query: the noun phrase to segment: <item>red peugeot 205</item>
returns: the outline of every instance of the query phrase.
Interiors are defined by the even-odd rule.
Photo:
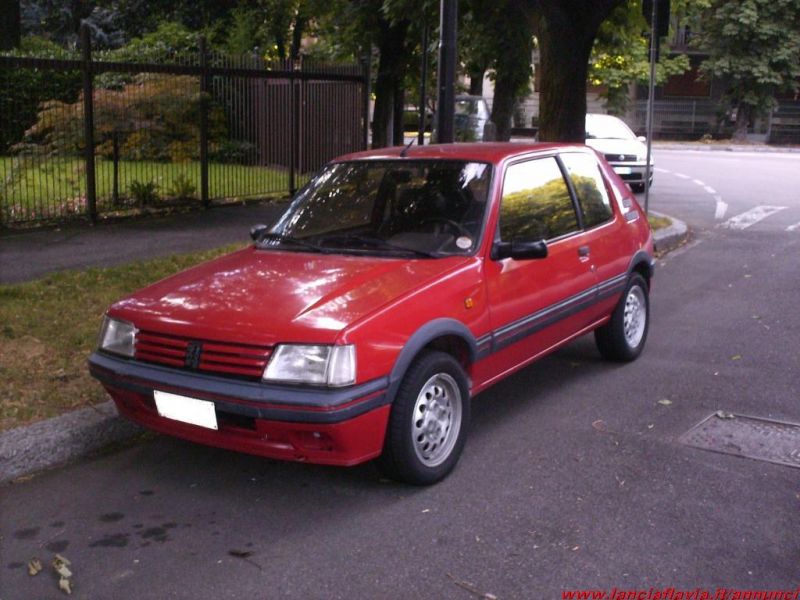
[[[89,359],[91,373],[107,388],[121,414],[150,429],[196,442],[281,459],[350,466],[378,457],[383,470],[396,479],[419,484],[433,483],[452,471],[466,441],[471,396],[590,330],[603,357],[630,362],[642,352],[649,324],[648,293],[654,265],[652,235],[645,216],[627,186],[595,152],[583,146],[497,143],[384,149],[345,156],[330,163],[300,191],[274,226],[252,228],[253,245],[160,281],[111,306],[104,319],[98,349]]]

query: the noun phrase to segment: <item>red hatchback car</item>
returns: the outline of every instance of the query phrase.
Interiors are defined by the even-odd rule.
[[[296,196],[276,224],[252,228],[253,245],[160,281],[112,305],[104,318],[98,350],[89,358],[90,371],[107,388],[121,414],[152,430],[201,443],[274,458],[337,465],[354,465],[378,457],[383,470],[396,479],[419,484],[434,483],[452,470],[466,441],[472,396],[577,337],[593,330],[600,353],[613,360],[633,361],[644,348],[649,322],[648,293],[654,265],[652,236],[647,220],[627,186],[593,150],[577,145],[491,143],[384,149],[345,156],[326,165]]]

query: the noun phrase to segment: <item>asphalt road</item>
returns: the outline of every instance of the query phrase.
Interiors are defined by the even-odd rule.
[[[800,158],[659,152],[651,207],[686,219],[696,232],[694,241],[660,261],[652,295],[652,325],[647,349],[636,363],[623,366],[604,363],[587,337],[477,396],[469,441],[457,470],[437,487],[418,489],[380,480],[371,464],[348,470],[273,462],[158,437],[0,489],[0,599],[61,598],[51,572],[29,578],[24,564],[34,555],[48,562],[56,551],[72,560],[74,598],[349,598],[561,598],[562,590],[580,588],[619,589],[686,588],[795,589],[800,558],[800,472],[790,467],[701,450],[681,444],[678,437],[717,410],[800,423],[800,230],[786,230],[800,220]],[[720,226],[758,206],[786,207],[745,228]],[[715,195],[728,206],[722,216]]]

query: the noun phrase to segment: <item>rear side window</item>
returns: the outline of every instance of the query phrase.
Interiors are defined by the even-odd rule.
[[[596,160],[593,156],[581,153],[566,153],[561,155],[561,160],[566,168],[577,195],[583,215],[584,227],[590,228],[608,221],[612,216],[612,211],[608,194]]]
[[[505,175],[500,212],[500,238],[505,241],[534,241],[551,239],[579,230],[577,218],[567,185],[557,162],[553,156],[515,164],[508,167]]]

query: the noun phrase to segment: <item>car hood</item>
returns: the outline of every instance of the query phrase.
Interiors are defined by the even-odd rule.
[[[470,260],[464,257],[452,257],[436,259],[405,259],[260,250],[251,247],[193,268],[154,284],[113,305],[109,312],[111,316],[131,321],[140,329],[195,338],[243,343],[271,345],[278,342],[307,342],[332,343],[344,328]]]
[[[586,145],[598,151],[603,154],[635,154],[639,156],[646,156],[646,146],[638,140],[602,138],[591,138],[586,140]]]

